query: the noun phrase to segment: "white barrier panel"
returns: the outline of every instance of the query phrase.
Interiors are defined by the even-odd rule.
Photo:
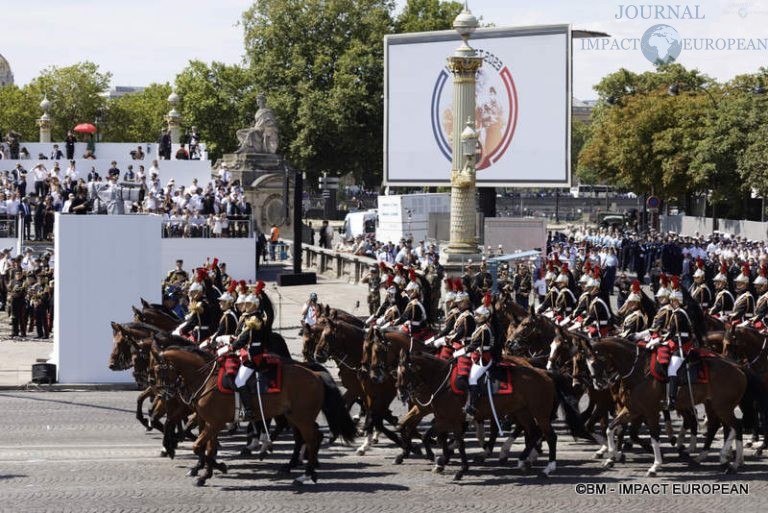
[[[198,184],[202,187],[211,180],[211,169],[209,161],[187,160],[179,161],[159,161],[158,176],[163,186],[173,178],[177,187],[182,185],[189,187],[194,179],[198,179]],[[28,173],[27,178],[27,193],[34,192],[34,176],[31,170],[38,162],[42,163],[49,172],[56,161],[46,160],[40,161],[35,159],[21,160],[13,160],[5,159],[0,161],[0,171],[12,171],[19,162]],[[88,174],[92,168],[105,180],[112,161],[101,159],[94,160],[76,159],[76,168],[79,178],[86,180]],[[117,167],[120,171],[120,181],[128,170],[128,166],[132,164],[134,173],[138,172],[139,166],[143,165],[148,178],[152,160],[135,161],[129,159],[116,159]],[[60,175],[63,180],[69,164],[67,160],[59,160]]]
[[[167,238],[162,240],[160,249],[162,273],[166,273],[174,268],[176,259],[184,259],[184,269],[190,272],[195,267],[202,265],[207,258],[216,258],[227,264],[227,272],[233,279],[251,281],[256,279],[255,263],[256,259],[256,242],[254,238],[226,238],[214,239],[192,238]]]
[[[70,216],[57,214],[54,231],[56,244],[55,286],[54,351],[51,362],[57,365],[58,381],[62,383],[132,382],[131,371],[114,372],[107,367],[112,345],[112,333],[110,321],[124,322],[131,319],[131,305],[136,304],[141,296],[156,303],[160,297],[160,229],[161,219],[156,216]]]
[[[119,161],[129,159],[131,151],[136,150],[139,145],[145,154],[145,160],[150,160],[158,158],[158,143],[141,143],[143,142],[117,143],[101,142],[95,144],[95,149],[94,154],[98,159],[110,161],[115,160]],[[26,148],[30,156],[30,160],[36,160],[41,153],[50,159],[54,144],[58,144],[60,150],[66,155],[65,143],[55,141],[50,143],[30,142],[21,142],[20,147]],[[79,142],[75,144],[74,158],[79,159],[87,152],[87,142]],[[171,157],[173,158],[180,145],[173,143]],[[202,151],[205,152],[205,145],[201,144]],[[204,160],[207,159],[207,153],[203,153]]]
[[[17,254],[18,238],[0,238],[0,250],[10,248],[12,249],[11,254],[14,258]]]

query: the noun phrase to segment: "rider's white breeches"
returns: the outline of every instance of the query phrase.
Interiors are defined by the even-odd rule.
[[[245,385],[250,377],[255,371],[255,369],[244,366],[246,365],[241,365],[238,371],[237,375],[235,379],[235,386],[239,388]]]
[[[677,373],[683,362],[683,358],[676,355],[672,355],[670,361],[668,375],[673,376],[677,375]]]
[[[474,362],[470,370],[469,379],[469,385],[477,385],[479,380],[485,373],[490,366],[490,363],[486,366],[481,365]]]

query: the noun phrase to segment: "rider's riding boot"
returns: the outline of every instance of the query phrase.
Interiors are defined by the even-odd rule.
[[[470,415],[474,415],[476,411],[476,407],[475,406],[481,392],[479,385],[469,385],[469,400],[467,405],[465,408],[465,413]]]
[[[670,411],[676,409],[676,397],[679,383],[678,382],[679,378],[676,376],[670,376],[668,386],[668,394],[669,400],[668,405]]]
[[[246,385],[237,388],[240,397],[240,401],[243,409],[243,419],[250,421],[253,417],[253,406],[251,393],[249,387]]]

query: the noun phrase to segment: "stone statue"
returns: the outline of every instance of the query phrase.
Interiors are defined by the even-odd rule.
[[[236,134],[241,146],[236,153],[264,153],[275,154],[279,143],[279,135],[277,119],[273,110],[266,106],[266,96],[262,93],[257,98],[257,103],[259,108],[254,117],[254,125],[250,128],[245,128],[237,130]]]

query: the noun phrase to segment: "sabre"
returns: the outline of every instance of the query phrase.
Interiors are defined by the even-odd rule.
[[[698,413],[695,405],[695,401],[692,388],[691,380],[690,365],[686,364],[687,383],[689,392],[690,401],[694,416],[699,423]],[[678,331],[677,335],[680,356],[683,360],[683,363],[686,363],[685,358],[683,354],[683,350],[681,337]]]
[[[282,298],[281,294],[280,294],[276,283],[274,284],[273,285],[273,289],[276,294],[277,294],[278,298],[278,331],[282,331]]]

